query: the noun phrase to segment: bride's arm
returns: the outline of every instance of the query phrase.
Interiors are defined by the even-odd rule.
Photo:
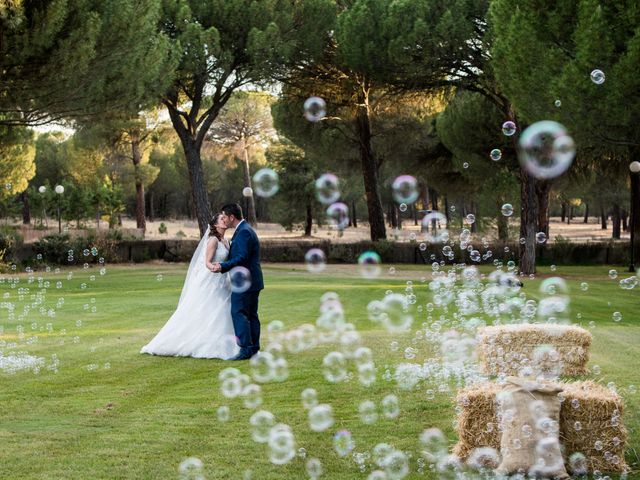
[[[205,255],[205,266],[209,271],[213,271],[214,265],[210,262],[214,257],[217,248],[218,242],[218,238],[212,237],[208,243]]]

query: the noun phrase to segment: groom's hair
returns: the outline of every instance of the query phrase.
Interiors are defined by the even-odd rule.
[[[221,209],[221,211],[225,213],[228,217],[229,216],[233,215],[236,219],[241,220],[243,219],[243,215],[242,210],[239,204],[235,203],[225,204]]]

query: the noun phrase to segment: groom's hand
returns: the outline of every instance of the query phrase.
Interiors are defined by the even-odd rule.
[[[221,267],[220,263],[217,262],[213,264],[212,272],[215,273],[219,273],[221,271]]]

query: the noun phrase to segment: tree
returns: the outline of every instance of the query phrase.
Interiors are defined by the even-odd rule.
[[[244,187],[251,189],[250,154],[252,150],[264,149],[264,145],[271,141],[275,134],[270,108],[274,100],[273,96],[267,93],[239,91],[235,93],[222,110],[217,120],[209,131],[207,139],[221,145],[233,146],[235,151],[240,153],[244,171]],[[255,225],[257,221],[254,196],[252,192],[247,198],[248,207],[247,218],[250,224]]]
[[[180,61],[174,81],[164,94],[162,102],[168,109],[172,124],[182,144],[188,168],[191,188],[201,234],[205,232],[210,214],[210,210],[200,153],[206,134],[234,92],[246,85],[263,83],[276,78],[283,78],[288,70],[310,61],[321,53],[327,36],[333,25],[335,8],[332,0],[312,0],[291,2],[286,0],[253,1],[249,0],[212,0],[205,2],[197,0],[164,1],[163,17],[159,25],[161,31],[171,38],[174,44],[180,46]]]
[[[453,152],[453,160],[457,168],[467,180],[464,189],[467,195],[475,197],[477,202],[486,201],[490,206],[490,216],[496,219],[498,230],[498,237],[502,240],[508,240],[507,219],[501,214],[501,206],[506,203],[517,204],[517,190],[513,172],[519,169],[515,150],[495,128],[502,118],[499,110],[483,96],[474,92],[460,91],[437,120],[437,134],[449,151]],[[489,153],[494,147],[501,151],[501,157],[497,162],[491,159]],[[462,168],[463,162],[468,168]],[[481,217],[476,213],[477,221]]]
[[[640,14],[636,2],[621,0],[602,2],[595,0],[581,0],[577,2],[527,1],[519,2],[517,10],[505,0],[492,2],[490,19],[495,32],[494,53],[496,78],[525,120],[546,118],[556,119],[568,127],[578,146],[578,157],[583,149],[608,147],[602,158],[618,158],[625,165],[640,156],[640,134],[636,126],[640,118],[640,80],[636,74],[637,66],[640,62]],[[632,237],[640,237],[640,175],[628,173],[631,187]],[[605,81],[598,84],[590,79],[590,73],[597,69],[605,73]],[[640,259],[640,244],[634,253]],[[561,107],[554,106],[558,100]]]
[[[273,167],[278,174],[280,179],[279,192],[275,200],[277,204],[276,209],[276,220],[284,226],[290,228],[297,222],[304,218],[304,236],[311,236],[314,213],[318,207],[318,203],[315,198],[315,191],[314,184],[318,174],[318,162],[306,156],[304,151],[286,140],[280,143],[270,146],[266,153],[268,164]]]
[[[112,115],[103,117],[98,121],[86,126],[76,134],[88,148],[102,148],[107,150],[106,155],[111,161],[112,178],[117,175],[124,181],[132,183],[135,190],[135,210],[136,226],[144,232],[146,228],[146,216],[145,187],[154,181],[158,173],[158,169],[149,163],[149,155],[152,144],[152,138],[159,126],[158,112],[151,110],[133,115],[123,110]]]
[[[22,127],[0,127],[0,199],[11,197],[22,193],[27,189],[29,181],[35,176],[35,151],[33,139],[33,132]]]
[[[155,28],[159,20],[161,0],[141,0],[133,3],[127,0],[99,1],[92,0],[85,2],[68,2],[20,1],[4,2],[0,12],[0,125],[38,125],[64,119],[84,119],[123,107],[142,104],[164,91],[171,80],[175,59],[166,35]]]

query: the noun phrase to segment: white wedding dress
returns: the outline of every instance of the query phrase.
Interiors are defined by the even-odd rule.
[[[212,358],[229,359],[238,354],[239,350],[236,340],[230,309],[230,298],[231,292],[228,274],[213,273],[205,267],[206,246],[210,240],[208,228],[192,259],[176,311],[153,339],[141,349],[141,353],[165,356],[185,356],[199,358]],[[212,262],[221,262],[227,259],[229,251],[223,242],[219,242]]]

